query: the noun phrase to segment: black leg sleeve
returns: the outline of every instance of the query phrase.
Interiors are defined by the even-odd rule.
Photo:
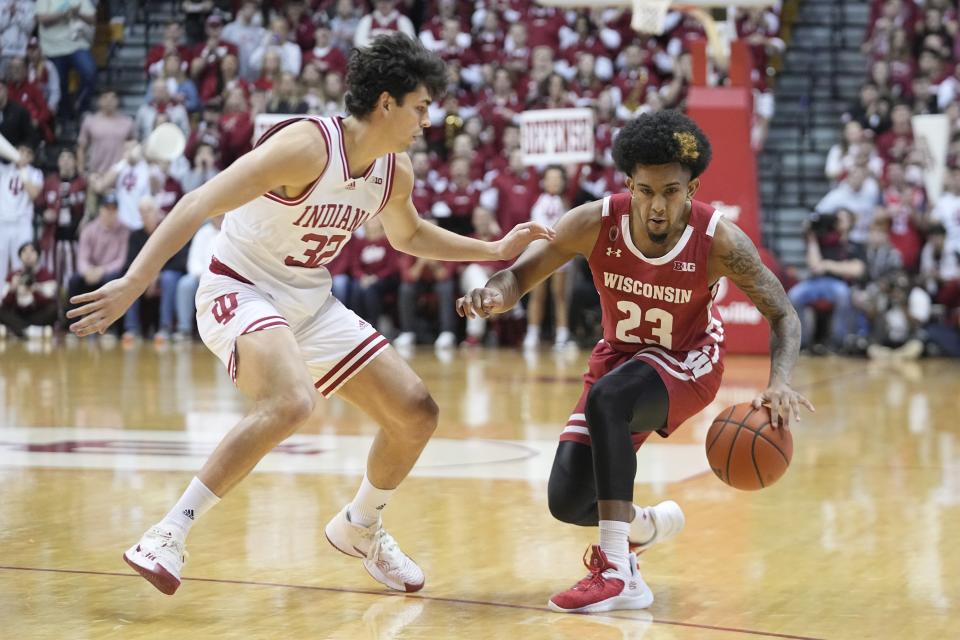
[[[572,441],[561,441],[558,446],[548,484],[548,501],[551,514],[560,521],[583,526],[596,526],[598,522],[597,497],[593,467],[593,459],[590,446]]]
[[[636,456],[633,449],[631,435],[634,431],[653,431],[662,427],[666,422],[669,399],[666,388],[655,369],[646,363],[632,359],[599,379],[588,394],[585,414],[591,439],[598,500],[632,500],[634,479],[636,474]]]

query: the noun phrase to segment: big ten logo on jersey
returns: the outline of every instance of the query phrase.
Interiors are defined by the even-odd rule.
[[[238,304],[237,293],[228,293],[216,298],[212,306],[212,315],[217,322],[224,325],[228,323],[235,315]]]
[[[696,265],[694,262],[674,261],[674,271],[691,272],[696,272]]]

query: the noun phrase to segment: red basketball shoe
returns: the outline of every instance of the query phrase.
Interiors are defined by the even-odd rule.
[[[571,613],[592,613],[618,610],[645,609],[653,603],[653,594],[642,578],[637,567],[636,555],[632,553],[628,555],[628,568],[622,570],[610,563],[599,545],[593,545],[589,562],[584,558],[584,563],[591,573],[571,588],[552,596],[548,604],[553,611]]]

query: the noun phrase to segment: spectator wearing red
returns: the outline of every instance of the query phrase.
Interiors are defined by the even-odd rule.
[[[575,103],[568,86],[566,79],[558,73],[553,72],[540,82],[538,90],[539,98],[534,104],[534,108],[545,109],[562,109],[574,107]]]
[[[909,105],[901,103],[894,106],[891,116],[892,124],[890,130],[878,136],[876,144],[878,153],[887,162],[894,160],[904,160],[913,146],[913,135],[911,122],[912,112]]]
[[[308,11],[304,0],[287,0],[285,8],[285,17],[290,29],[290,38],[304,53],[312,49],[315,45],[315,36],[316,24]]]
[[[171,122],[181,129],[185,137],[190,133],[189,117],[184,106],[173,99],[169,92],[166,80],[158,78],[152,81],[151,88],[150,101],[143,103],[138,109],[135,120],[138,140],[144,141],[157,125],[163,122]]]
[[[240,76],[240,70],[238,57],[228,53],[221,61],[219,83],[217,95],[222,97],[227,95],[231,91],[235,89],[240,89],[248,99],[251,93],[253,87],[252,83]]]
[[[614,92],[614,102],[632,113],[646,102],[647,94],[651,89],[656,89],[659,84],[657,77],[650,70],[650,52],[636,44],[631,44],[623,51],[623,65],[613,78]]]
[[[576,106],[589,107],[594,105],[605,88],[606,83],[601,80],[596,71],[598,66],[600,66],[599,59],[589,52],[581,52],[576,55],[575,62],[575,74],[570,82],[570,89],[574,96]],[[612,63],[606,59],[606,63],[612,70]]]
[[[414,181],[411,198],[415,208],[421,216],[429,216],[436,196],[433,186],[439,177],[432,171],[429,155],[426,151],[421,150],[411,153]]]
[[[356,27],[353,40],[354,47],[361,48],[367,46],[378,36],[400,31],[412,39],[416,39],[416,33],[411,21],[396,9],[396,0],[373,0],[374,11],[362,17]]]
[[[27,77],[28,82],[36,84],[41,90],[51,113],[57,113],[61,97],[61,91],[59,74],[55,65],[44,56],[39,46],[39,40],[33,36],[28,42],[26,53]]]
[[[145,63],[145,69],[150,76],[157,76],[161,75],[165,58],[171,54],[177,54],[182,61],[189,61],[192,57],[192,49],[183,41],[183,29],[179,21],[174,20],[167,24],[164,31],[164,37],[162,42],[151,47],[148,51]]]
[[[41,218],[42,224],[39,236],[39,246],[44,266],[55,275],[57,282],[64,285],[76,270],[76,256],[79,228],[85,212],[87,185],[86,178],[78,174],[76,157],[74,151],[68,148],[61,151],[58,158],[58,171],[47,175],[45,179],[40,199],[42,210]]]
[[[555,51],[559,48],[559,31],[566,25],[563,10],[553,7],[547,7],[531,2],[528,7],[522,20],[526,27],[530,37],[529,42],[530,47],[546,46]]]
[[[918,269],[923,240],[921,230],[924,225],[924,213],[926,209],[926,197],[924,188],[908,182],[904,165],[897,162],[890,162],[886,168],[885,184],[881,196],[886,217],[890,220],[889,234],[891,243],[901,255],[903,266],[912,273]]]
[[[504,58],[504,32],[498,12],[494,10],[487,10],[480,26],[473,36],[473,48],[479,58],[481,64],[498,65],[502,63]]]
[[[518,22],[511,24],[504,40],[504,53],[502,59],[503,66],[518,77],[524,74],[530,69],[532,53],[532,48],[529,44],[527,27],[524,23]]]
[[[31,241],[20,246],[18,253],[21,267],[7,276],[0,292],[0,329],[9,329],[16,337],[41,337],[44,332],[40,327],[50,327],[57,319],[57,283],[52,273],[39,264],[39,255],[36,245]]]
[[[353,281],[352,303],[350,307],[359,315],[379,330],[382,326],[380,321],[384,308],[383,304],[385,299],[396,294],[399,275],[398,254],[388,241],[379,218],[373,218],[364,224],[364,238],[354,238],[350,243],[358,243],[353,251],[352,262],[350,271]]]
[[[596,68],[591,68],[591,73],[595,73],[606,80],[613,76],[612,54],[621,48],[622,37],[616,30],[608,28],[598,29],[586,13],[578,13],[572,27],[564,25],[559,32],[559,56],[570,68],[579,68],[581,55],[591,55],[596,64]]]
[[[435,52],[445,61],[449,64],[458,64],[460,68],[460,77],[471,86],[479,86],[482,82],[482,75],[479,67],[480,59],[471,48],[471,39],[468,33],[464,33],[461,29],[461,21],[456,18],[449,18],[444,21],[441,33],[441,40],[435,44]]]
[[[332,71],[345,75],[347,66],[347,59],[343,52],[334,45],[333,33],[328,23],[323,21],[315,30],[314,39],[315,45],[304,54],[304,65],[312,64],[322,75]]]
[[[30,116],[32,125],[38,130],[46,141],[51,143],[54,139],[53,124],[53,115],[49,108],[41,88],[28,80],[25,58],[21,57],[14,57],[9,62],[7,69],[7,92],[9,99],[19,104],[26,109]]]
[[[495,138],[500,141],[507,126],[512,125],[516,117],[524,108],[514,86],[512,73],[506,68],[500,67],[494,71],[492,90],[488,89],[481,91],[479,101],[479,114],[484,121],[493,125]]]
[[[523,164],[523,152],[519,149],[515,149],[509,153],[509,164],[493,178],[490,189],[485,191],[481,200],[484,207],[495,212],[498,227],[506,232],[517,225],[530,220],[530,209],[539,195],[539,178],[535,170]]]
[[[219,73],[221,60],[228,54],[239,55],[236,45],[223,39],[222,35],[224,24],[223,18],[218,14],[214,13],[207,18],[205,23],[206,41],[195,46],[194,53],[191,63],[191,76],[196,84],[202,101],[206,101],[215,95],[220,85]]]
[[[440,48],[443,37],[444,22],[451,19],[458,21],[459,30],[464,30],[468,28],[460,16],[469,14],[470,7],[465,7],[462,13],[458,4],[458,0],[437,0],[436,9],[432,16],[421,25],[419,39],[428,50],[434,51]],[[469,46],[469,35],[467,39],[458,44]]]
[[[246,98],[241,90],[233,90],[228,95],[220,122],[221,140],[220,152],[223,168],[227,167],[234,161],[251,149],[254,129],[253,119]]]
[[[474,209],[479,203],[480,192],[470,178],[471,162],[465,158],[456,158],[450,164],[450,179],[443,190],[437,193],[436,200],[431,210],[432,216],[442,228],[463,235],[469,235],[472,231],[471,215]]]
[[[260,75],[253,85],[254,89],[261,91],[268,92],[279,84],[281,77],[284,72],[282,66],[282,57],[280,51],[274,47],[265,52],[260,69]]]

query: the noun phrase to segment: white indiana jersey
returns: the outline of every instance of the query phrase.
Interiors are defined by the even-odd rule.
[[[43,172],[29,165],[22,170],[13,164],[0,164],[0,221],[7,222],[19,222],[25,224],[32,223],[34,212],[34,204],[26,190],[21,173],[24,173],[32,184],[43,185]]]
[[[391,195],[396,162],[395,153],[380,157],[359,177],[353,179],[344,148],[342,123],[339,117],[317,117],[307,116],[281,122],[266,132],[256,144],[261,144],[284,126],[307,119],[317,126],[327,147],[328,162],[322,173],[298,198],[288,199],[274,193],[267,193],[228,213],[214,244],[214,271],[242,277],[273,297],[286,313],[307,317],[313,315],[329,297],[332,279],[325,265],[334,260],[362,224],[380,213]]]

